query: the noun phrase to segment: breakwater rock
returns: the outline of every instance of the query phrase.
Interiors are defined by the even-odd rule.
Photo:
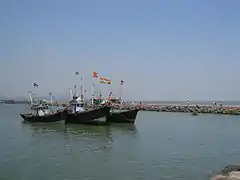
[[[191,113],[192,115],[196,115],[199,113],[219,114],[232,115],[240,115],[240,107],[228,106],[218,105],[220,106],[214,105],[191,105],[187,104],[181,105],[173,104],[175,105],[166,104],[168,105],[158,104],[139,104],[123,103],[123,105],[117,104],[111,104],[112,107],[117,109],[132,110],[137,108],[138,109],[142,111],[147,111],[166,112],[176,112]],[[60,105],[66,107],[68,107],[68,103],[57,103],[56,101],[56,105]],[[87,105],[85,105],[89,108],[93,108],[94,106],[89,104]]]
[[[240,180],[240,165],[230,165],[226,167],[222,170],[216,175],[211,178],[210,180]]]
[[[175,112],[194,113],[204,113],[217,114],[236,115],[240,115],[240,107],[221,106],[207,105],[169,105],[149,104],[123,104],[122,106],[118,104],[113,104],[112,106],[115,108],[120,108],[127,110],[135,109],[136,108],[143,111],[148,111],[167,112]]]

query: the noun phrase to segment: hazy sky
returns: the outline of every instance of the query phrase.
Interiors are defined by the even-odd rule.
[[[101,86],[104,92],[110,90],[117,94],[120,80],[125,80],[124,99],[165,100],[240,100],[240,11],[240,0],[234,0],[138,0],[20,0],[0,0],[0,7],[0,95],[9,96],[25,96],[28,90],[32,90],[32,82],[38,83],[37,93],[44,95],[51,91],[58,96],[68,96],[68,89],[81,81],[73,73],[78,70],[84,77],[84,84],[90,95],[92,79],[92,72],[97,71],[103,76],[111,78],[114,85]]]

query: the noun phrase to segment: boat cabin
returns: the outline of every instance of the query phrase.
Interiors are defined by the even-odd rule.
[[[117,104],[121,104],[121,99],[119,98],[110,98],[109,100],[113,103]]]
[[[78,99],[78,97],[74,96],[73,98],[69,103],[69,110],[73,113],[77,113],[84,112],[85,110],[84,106],[84,102]]]
[[[50,113],[49,108],[47,105],[39,104],[41,105],[32,105],[31,109],[31,113],[34,115],[38,116],[42,116],[46,115]]]
[[[93,104],[98,105],[107,103],[120,104],[121,104],[121,99],[117,98],[111,98],[107,99],[99,98],[94,98],[93,100]]]

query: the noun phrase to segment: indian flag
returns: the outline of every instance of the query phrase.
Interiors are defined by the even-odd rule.
[[[107,78],[104,77],[100,77],[100,83],[105,84],[111,84],[111,80]]]

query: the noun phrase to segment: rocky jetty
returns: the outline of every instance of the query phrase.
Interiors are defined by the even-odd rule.
[[[137,108],[138,109],[142,111],[147,111],[166,112],[176,112],[189,113],[193,115],[197,115],[200,113],[216,114],[235,115],[240,115],[240,107],[228,106],[226,105],[224,106],[220,104],[220,105],[213,104],[208,105],[188,104],[177,105],[177,104],[172,105],[168,104],[165,105],[161,104],[138,104],[126,103],[121,104],[123,105],[117,104],[112,104],[110,105],[117,109],[132,110]],[[69,106],[66,104],[68,103],[57,103],[56,101],[56,105],[60,105],[60,104],[65,107]],[[91,107],[92,109],[92,105],[88,105],[90,109]]]
[[[230,165],[226,167],[222,170],[216,175],[211,178],[210,180],[240,180],[240,165]]]
[[[143,111],[148,111],[167,112],[181,112],[194,114],[203,113],[216,114],[235,115],[240,115],[240,107],[223,106],[209,105],[172,105],[146,104],[131,104],[125,103],[121,106],[118,104],[113,104],[114,109],[115,108],[119,108],[121,107],[122,109],[129,110],[137,108]]]

